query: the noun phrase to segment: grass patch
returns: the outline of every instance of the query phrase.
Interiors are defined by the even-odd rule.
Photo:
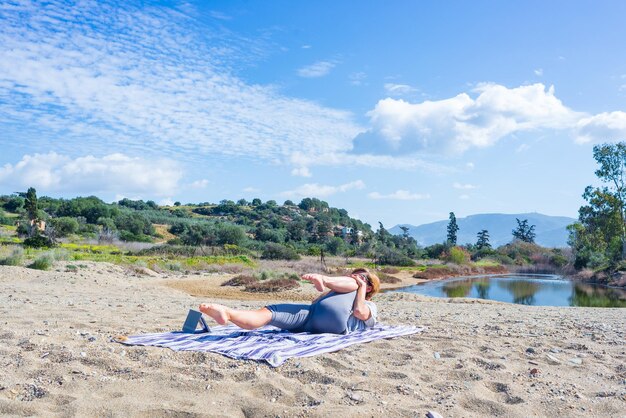
[[[5,245],[23,244],[23,241],[17,237],[13,236],[0,236],[0,244]]]
[[[15,247],[11,252],[11,254],[6,257],[0,259],[0,265],[15,266],[21,266],[23,262],[24,258],[24,250],[20,247]]]
[[[496,261],[488,259],[482,259],[472,263],[472,264],[479,267],[496,267],[502,265]]]
[[[35,259],[28,267],[33,269],[42,270],[49,270],[55,262],[53,254],[49,253],[44,253]]]

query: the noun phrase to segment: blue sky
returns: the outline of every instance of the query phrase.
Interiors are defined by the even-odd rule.
[[[164,203],[251,199],[299,201],[302,197],[318,197],[373,225],[418,224],[444,219],[451,210],[457,214],[537,212],[576,217],[585,185],[595,183],[592,145],[626,139],[626,25],[626,3],[619,1],[497,2],[382,1],[306,2],[280,1],[130,1],[0,1],[0,194],[36,187],[40,194],[67,197],[94,194],[109,202],[123,197],[149,199]]]

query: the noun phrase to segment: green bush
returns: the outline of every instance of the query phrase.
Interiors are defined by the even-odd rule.
[[[379,264],[383,265],[400,266],[404,266],[406,267],[415,265],[415,262],[410,258],[401,252],[397,250],[389,248],[384,248],[378,251],[377,257]]]
[[[165,267],[169,270],[179,272],[183,270],[183,268],[180,262],[179,262],[173,261],[175,262],[171,262],[167,263]]]
[[[470,259],[470,254],[464,249],[460,247],[456,246],[450,248],[442,257],[445,261],[460,265],[469,263]]]
[[[48,253],[43,253],[45,254],[42,254],[34,260],[32,264],[28,266],[33,269],[44,270],[49,270],[52,266],[54,263],[54,258],[52,254]]]
[[[70,217],[60,217],[58,218],[54,218],[50,220],[50,224],[54,227],[55,232],[58,237],[65,237],[69,235],[74,234],[79,230],[79,225],[78,221],[74,218]]]
[[[6,215],[4,211],[0,209],[0,225],[12,225],[14,224],[14,220],[11,218],[6,216]]]
[[[38,234],[24,240],[23,244],[25,247],[38,248],[43,248],[52,247],[53,245],[52,241],[47,237]]]
[[[298,260],[301,258],[294,249],[285,246],[280,244],[274,243],[267,243],[263,252],[261,256],[262,259],[281,260]]]
[[[22,265],[24,253],[23,249],[20,247],[15,247],[9,256],[4,258],[0,259],[0,265],[14,266],[18,266]]]

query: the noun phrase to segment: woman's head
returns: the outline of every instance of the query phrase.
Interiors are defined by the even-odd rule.
[[[380,291],[380,281],[376,274],[372,273],[367,269],[363,268],[360,268],[353,270],[351,274],[354,275],[358,274],[359,275],[366,280],[368,286],[368,290],[366,294],[366,300],[371,300],[372,296],[373,296]]]

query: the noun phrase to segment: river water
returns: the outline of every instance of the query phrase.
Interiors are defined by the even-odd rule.
[[[429,282],[399,289],[395,291],[414,293],[435,297],[443,297],[454,298],[458,297],[483,299],[527,305],[550,306],[610,307],[626,307],[626,290],[596,285],[576,283],[555,275],[542,275],[511,274],[504,275],[458,278]]]

